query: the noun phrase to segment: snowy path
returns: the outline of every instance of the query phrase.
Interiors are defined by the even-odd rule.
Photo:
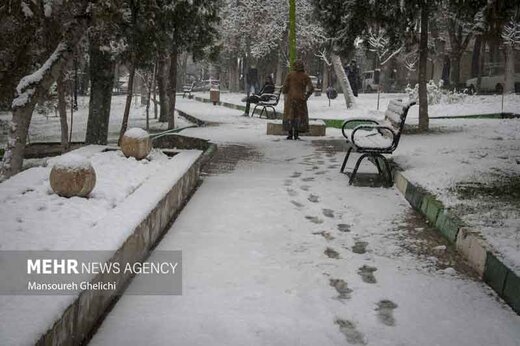
[[[215,109],[218,126],[186,130],[186,134],[209,138],[220,145],[220,152],[203,183],[159,245],[157,250],[183,250],[183,296],[123,296],[109,314],[92,340],[91,345],[339,345],[350,344],[395,345],[520,345],[520,318],[500,302],[484,284],[452,269],[442,270],[452,258],[434,247],[442,242],[436,239],[406,239],[411,232],[422,233],[422,228],[410,221],[411,210],[403,197],[394,189],[348,187],[346,177],[337,172],[343,156],[330,144],[321,140],[286,141],[274,136],[265,136],[265,122],[257,119],[238,118],[239,112],[182,100],[178,106],[191,114],[204,113],[208,119]],[[417,248],[427,249],[423,255]],[[464,267],[452,262],[454,268]]]

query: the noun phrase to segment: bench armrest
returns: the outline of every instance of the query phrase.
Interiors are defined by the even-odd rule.
[[[381,136],[383,131],[386,130],[392,135],[392,142],[391,146],[378,148],[379,149],[387,149],[391,148],[394,142],[395,136],[396,135],[393,128],[383,125],[372,125],[366,124],[368,125],[360,125],[355,128],[352,133],[350,139],[353,145],[354,145],[359,149],[375,149],[373,148],[369,148],[357,145],[355,141],[355,134],[360,130],[377,130]]]
[[[342,133],[344,137],[348,140],[350,140],[348,134],[345,133],[345,129],[346,130],[349,123],[356,122],[365,122],[370,123],[375,125],[379,125],[379,123],[376,119],[372,118],[365,118],[359,117],[361,118],[356,118],[345,120],[342,126]]]

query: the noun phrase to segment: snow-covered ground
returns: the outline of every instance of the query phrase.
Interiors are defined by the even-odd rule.
[[[404,135],[394,157],[395,161],[403,168],[406,177],[437,195],[446,206],[453,207],[462,218],[470,225],[481,231],[488,242],[498,250],[506,264],[520,272],[520,217],[518,185],[518,179],[520,175],[520,119],[499,120],[495,119],[466,120],[460,119],[431,120],[430,126],[434,131],[427,135]]]
[[[56,141],[60,141],[60,120],[54,113],[45,115],[36,111],[33,115],[29,131],[29,142],[47,141],[49,140]],[[112,99],[109,123],[109,141],[116,141],[119,136],[126,99],[126,95],[114,95]],[[78,111],[74,111],[72,129],[72,137],[73,141],[84,141],[85,137],[88,118],[88,97],[78,97]],[[146,107],[140,104],[140,97],[135,97],[130,110],[128,128],[135,127],[146,128]],[[156,130],[167,130],[168,123],[160,123],[154,116],[153,105],[150,108],[150,128]],[[7,127],[0,126],[0,148],[5,146],[7,139]],[[5,124],[12,119],[10,112],[0,112],[0,122]],[[176,127],[183,127],[190,124],[181,119],[176,123]],[[68,114],[69,132],[70,130],[70,108]]]
[[[510,266],[520,272],[520,213],[518,203],[518,192],[515,196],[517,203],[511,203],[511,199],[506,196],[494,198],[487,196],[461,196],[456,189],[461,184],[483,184],[483,188],[490,189],[497,181],[500,185],[507,184],[507,179],[518,179],[520,172],[520,119],[439,119],[431,118],[432,133],[426,135],[418,134],[403,136],[398,149],[392,157],[405,171],[405,175],[415,182],[438,196],[446,206],[456,208],[461,216],[469,225],[481,230],[487,241],[496,248],[503,259]],[[495,113],[500,111],[502,97],[490,95],[485,96],[467,96],[462,103],[430,106],[431,114],[441,116]],[[210,121],[225,111],[217,109],[210,114],[204,114],[205,104],[190,104],[190,109],[204,119]],[[508,95],[505,101],[507,111],[518,113],[520,108],[520,95]],[[360,94],[358,108],[370,107],[370,103],[361,103],[377,96],[373,94]],[[309,104],[309,111],[311,118],[321,101],[316,101],[316,97],[311,97]],[[408,123],[417,123],[418,105],[410,109],[410,118]],[[328,128],[328,133],[336,138],[343,138],[338,130]],[[390,98],[407,97],[403,94],[383,94]],[[223,100],[236,98],[235,94],[222,94]],[[335,109],[339,107],[336,102]]]
[[[72,152],[80,157],[89,159],[96,172],[97,183],[89,198],[65,198],[54,195],[49,184],[49,175],[52,165],[61,158],[50,158],[45,166],[28,169],[0,184],[0,250],[55,250],[59,251],[78,250],[117,250],[136,227],[151,211],[175,183],[200,156],[201,151],[197,150],[182,151],[171,158],[158,150],[154,150],[147,159],[137,161],[133,158],[127,158],[119,151],[102,152],[103,146],[87,146]],[[33,344],[47,329],[73,300],[76,296],[0,296],[0,345],[20,345]]]
[[[210,139],[220,144],[221,153],[215,166],[160,244],[157,250],[183,250],[183,296],[123,296],[109,314],[92,340],[91,345],[342,345],[347,344],[394,345],[520,345],[520,318],[495,298],[494,293],[484,284],[450,268],[439,267],[441,254],[421,257],[406,249],[404,242],[409,241],[407,230],[410,207],[396,189],[347,186],[347,178],[338,172],[343,152],[335,152],[333,142],[322,142],[323,138],[306,138],[302,141],[287,141],[278,136],[265,136],[265,120],[240,117],[240,111],[184,100],[179,103],[179,108],[192,114],[217,121],[220,125],[186,130],[186,134]],[[426,246],[442,253],[443,246],[426,242]],[[339,138],[337,130],[332,130],[326,139]]]
[[[356,108],[349,110],[346,107],[344,97],[340,94],[335,100],[331,100],[331,106],[325,94],[318,97],[312,95],[308,102],[309,114],[309,118],[326,119],[339,119],[343,120],[350,117],[382,117],[390,100],[397,99],[408,100],[408,94],[381,93],[380,100],[379,112],[377,108],[377,94],[360,94],[356,100],[357,104]],[[430,117],[449,117],[467,115],[494,114],[502,112],[502,97],[497,95],[476,95],[474,96],[466,96],[460,103],[446,104],[447,103],[432,105],[428,108]],[[504,105],[503,112],[509,112],[518,113],[520,108],[520,95],[509,95],[504,98]],[[245,103],[241,101],[246,95],[238,93],[226,93],[222,92],[220,97],[223,102],[245,105]],[[417,123],[418,111],[417,107],[413,107],[410,111],[409,116],[409,124]],[[209,93],[197,92],[193,95],[209,99]],[[283,112],[283,102],[281,101],[276,108],[277,111]]]
[[[351,343],[379,345],[520,345],[520,319],[483,284],[453,270],[449,262],[439,267],[442,255],[417,256],[403,244],[403,238],[413,242],[406,229],[423,230],[408,223],[409,205],[396,190],[348,186],[346,177],[338,172],[344,154],[334,152],[318,138],[296,142],[265,135],[265,119],[240,117],[240,111],[178,98],[178,108],[218,125],[185,130],[183,134],[210,139],[220,144],[234,146],[243,152],[235,168],[208,176],[159,246],[161,250],[183,250],[184,295],[155,297],[123,296],[91,343],[104,345],[223,344],[340,344]],[[433,132],[427,135],[404,135],[394,158],[405,170],[407,177],[435,192],[444,203],[461,210],[466,221],[484,231],[486,239],[504,255],[507,263],[518,269],[520,247],[518,207],[497,200],[464,200],[452,190],[461,182],[490,183],[502,176],[518,176],[520,120],[439,120],[431,120]],[[50,236],[44,226],[53,220],[47,215],[71,208],[54,200],[44,181],[50,168],[40,167],[20,174],[35,174],[37,183],[28,188],[2,183],[0,212],[11,229],[0,225],[2,250],[18,248],[24,238],[29,249],[84,248],[67,227],[78,222],[61,213],[68,221],[56,226],[62,237],[54,242],[51,237],[40,248],[30,236],[24,235],[28,223],[32,224],[33,237]],[[70,301],[68,296],[7,296],[0,299],[0,335],[2,344],[20,344],[20,340],[33,340]],[[379,113],[375,110],[376,94],[360,95],[358,109],[349,113],[338,97],[329,109],[327,98],[312,98],[309,106],[312,117],[343,119],[350,116],[381,115],[389,99],[405,95],[387,95]],[[122,181],[115,194],[94,190],[94,194],[107,209],[120,202],[138,183],[126,180],[127,164],[117,164],[122,157],[112,157],[113,162],[105,162],[115,181]],[[32,140],[59,139],[59,120],[35,114],[31,128]],[[500,100],[493,96],[485,96],[478,102],[468,104],[456,115],[500,112]],[[125,97],[114,97],[110,129],[112,139],[118,135]],[[81,140],[85,132],[87,114],[84,101],[74,125],[75,140]],[[144,106],[132,107],[130,126],[144,127]],[[518,96],[510,96],[505,103],[506,111],[518,112]],[[339,130],[328,128],[326,140],[342,139]],[[438,106],[438,116],[448,114],[455,106]],[[40,219],[27,216],[27,210],[40,215]],[[440,244],[425,244],[432,252]],[[98,216],[94,205],[90,222]],[[375,171],[369,164],[360,171]],[[70,200],[80,208],[87,208],[83,204]]]

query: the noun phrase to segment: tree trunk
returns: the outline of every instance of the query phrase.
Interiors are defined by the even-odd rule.
[[[85,140],[86,144],[95,144],[106,145],[108,140],[109,121],[111,105],[112,91],[114,83],[114,78],[115,66],[110,54],[100,49],[102,45],[100,42],[96,42],[95,38],[91,36],[89,46],[90,64],[89,62],[91,81],[91,88],[89,104],[89,111],[86,134]]]
[[[423,2],[421,9],[421,28],[419,48],[419,64],[418,69],[419,74],[418,78],[419,86],[419,131],[427,131],[429,127],[428,107],[427,84],[427,69],[428,47],[428,6],[427,2]]]
[[[168,122],[168,106],[167,83],[166,74],[167,66],[166,57],[161,53],[158,59],[157,70],[157,81],[159,92],[159,101],[160,109],[159,122]]]
[[[170,54],[170,68],[169,73],[168,94],[168,98],[169,102],[168,109],[168,129],[175,129],[175,111],[176,97],[177,75],[177,61],[178,53],[175,51]]]
[[[156,119],[158,118],[157,95],[157,89],[156,85],[157,81],[157,61],[154,65],[153,74],[152,87],[153,97],[154,115],[154,119]]]
[[[135,65],[132,61],[130,64],[129,73],[128,88],[125,107],[123,117],[120,133],[118,143],[120,145],[123,136],[127,129],[128,125],[129,114],[130,110],[133,93],[133,89],[135,72]]]
[[[331,56],[332,64],[336,75],[343,92],[347,108],[354,108],[356,104],[355,98],[348,79],[345,71],[342,64],[341,58],[332,52]]]
[[[515,79],[514,81],[515,73],[515,53],[513,48],[511,44],[505,44],[505,71],[504,75],[505,79],[503,93],[506,94],[513,93],[515,90]]]
[[[326,62],[324,61],[323,60],[322,77],[322,91],[325,92],[329,84],[329,68],[330,68]]]
[[[64,152],[68,149],[69,145],[68,136],[67,109],[66,96],[66,87],[64,81],[64,74],[62,70],[57,79],[57,92],[58,102],[57,106],[60,119],[61,136],[61,140],[62,152]]]
[[[53,53],[40,69],[33,74],[22,79],[17,88],[17,97],[13,100],[12,107],[13,114],[8,135],[8,141],[0,169],[0,180],[8,178],[22,170],[24,152],[30,123],[34,108],[39,98],[46,93],[50,87],[56,80],[61,71],[73,57],[75,47],[80,40],[86,30],[88,17],[84,16],[78,16],[69,24],[69,28]],[[87,2],[81,3],[81,7],[80,13],[82,13]]]
[[[477,77],[479,72],[479,67],[481,46],[482,40],[482,35],[477,35],[479,36],[476,36],[472,54],[471,76],[473,78]]]
[[[451,60],[451,79],[453,86],[453,87],[457,87],[460,82],[460,70],[461,60],[462,56],[458,54],[453,54]]]
[[[286,68],[285,65],[284,59],[281,53],[278,54],[277,67],[276,76],[276,80],[275,84],[278,85],[282,85],[284,81],[283,78],[283,74]]]
[[[487,44],[485,40],[483,40],[481,45],[481,49],[479,66],[477,78],[477,83],[476,88],[478,93],[480,93],[481,85],[482,78],[484,70],[485,56],[486,44]]]

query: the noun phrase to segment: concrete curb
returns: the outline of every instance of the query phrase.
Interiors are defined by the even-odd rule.
[[[133,232],[113,255],[110,260],[114,262],[131,263],[141,261],[148,257],[155,245],[167,231],[171,223],[181,211],[189,197],[198,185],[201,167],[209,160],[216,150],[216,146],[209,142],[203,153],[170,189],[146,217],[135,228]],[[95,291],[83,291],[75,299],[53,323],[51,327],[40,338],[35,344],[39,346],[56,345],[76,345],[85,343],[104,315],[118,297],[123,294],[126,286],[132,280],[132,275],[122,273],[116,274],[98,274],[90,282],[107,282],[118,281],[119,291],[109,295]]]
[[[516,313],[520,315],[520,275],[503,263],[498,252],[489,244],[485,240],[477,230],[470,228],[457,216],[440,202],[435,196],[419,186],[412,183],[405,177],[401,171],[394,170],[394,179],[397,189],[402,193],[413,208],[425,216],[429,221],[468,261],[470,265],[484,282],[490,286]]]

